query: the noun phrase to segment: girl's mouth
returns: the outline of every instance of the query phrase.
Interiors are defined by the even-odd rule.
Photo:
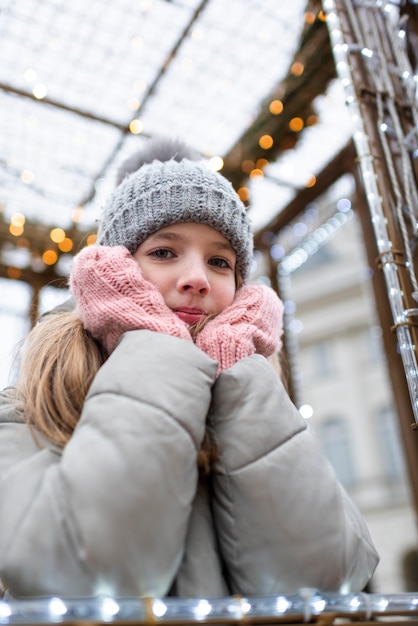
[[[180,307],[172,310],[183,322],[189,325],[198,323],[200,321],[205,318],[207,314],[202,310],[197,308],[189,307]]]

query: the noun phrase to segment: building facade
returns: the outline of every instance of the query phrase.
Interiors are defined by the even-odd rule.
[[[311,423],[340,479],[364,515],[381,558],[369,589],[374,592],[391,593],[418,589],[418,567],[416,514],[412,501],[404,455],[381,336],[370,278],[373,270],[367,266],[360,225],[353,212],[345,225],[297,270],[286,276],[284,298],[291,314],[287,320],[290,345],[295,345],[296,363],[292,366],[296,382],[296,402],[309,417]]]

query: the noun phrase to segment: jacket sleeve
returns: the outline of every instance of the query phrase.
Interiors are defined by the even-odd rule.
[[[188,521],[197,485],[197,455],[203,437],[217,365],[191,342],[144,330],[126,333],[116,349],[98,372],[88,393],[81,416],[72,437],[62,452],[46,448],[36,448],[31,455],[22,455],[18,440],[25,425],[15,424],[18,429],[11,449],[16,449],[16,460],[9,458],[8,468],[0,463],[0,574],[14,596],[58,594],[63,596],[108,593],[123,595],[165,595],[169,589],[182,558]],[[0,428],[0,455],[4,444],[1,435],[3,425],[10,445],[10,424],[1,423]]]
[[[221,374],[214,388],[211,421],[221,452],[214,474],[214,516],[222,554],[228,570],[233,593],[252,595],[262,594],[293,593],[303,587],[311,587],[326,591],[358,591],[364,588],[377,565],[378,557],[363,518],[338,481],[320,446],[290,399],[277,375],[263,356],[255,355],[241,361]]]

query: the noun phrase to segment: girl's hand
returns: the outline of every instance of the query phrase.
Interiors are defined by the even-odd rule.
[[[77,308],[81,321],[92,336],[103,344],[109,353],[113,351],[122,334],[130,330],[145,329],[186,339],[192,341],[187,326],[167,307],[159,290],[151,283],[143,278],[140,268],[128,250],[123,246],[90,246],[83,249],[74,259],[69,284],[77,304]]]
[[[245,285],[239,289],[232,304],[212,320],[207,323],[196,339],[196,345],[211,357],[219,362],[218,374],[233,365],[239,360],[256,353],[267,357],[280,349],[282,331],[283,305],[274,290],[263,285]]]

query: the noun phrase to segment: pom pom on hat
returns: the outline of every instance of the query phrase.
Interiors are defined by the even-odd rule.
[[[150,143],[145,149],[135,154],[123,163],[117,175],[118,185],[104,207],[97,240],[98,245],[114,246],[123,245],[133,254],[141,243],[149,236],[164,227],[181,222],[195,222],[205,224],[220,232],[231,244],[237,256],[237,268],[245,282],[248,276],[252,258],[253,240],[251,225],[244,206],[232,185],[224,176],[211,170],[206,163],[197,160],[199,155],[181,141],[169,140],[159,140]]]
[[[200,158],[198,154],[195,150],[179,140],[171,139],[157,139],[150,142],[141,150],[128,157],[122,164],[119,169],[116,176],[116,184],[119,185],[127,175],[138,170],[143,165],[147,163],[151,163],[156,160],[162,162],[172,160],[179,162],[183,159],[198,161]]]

